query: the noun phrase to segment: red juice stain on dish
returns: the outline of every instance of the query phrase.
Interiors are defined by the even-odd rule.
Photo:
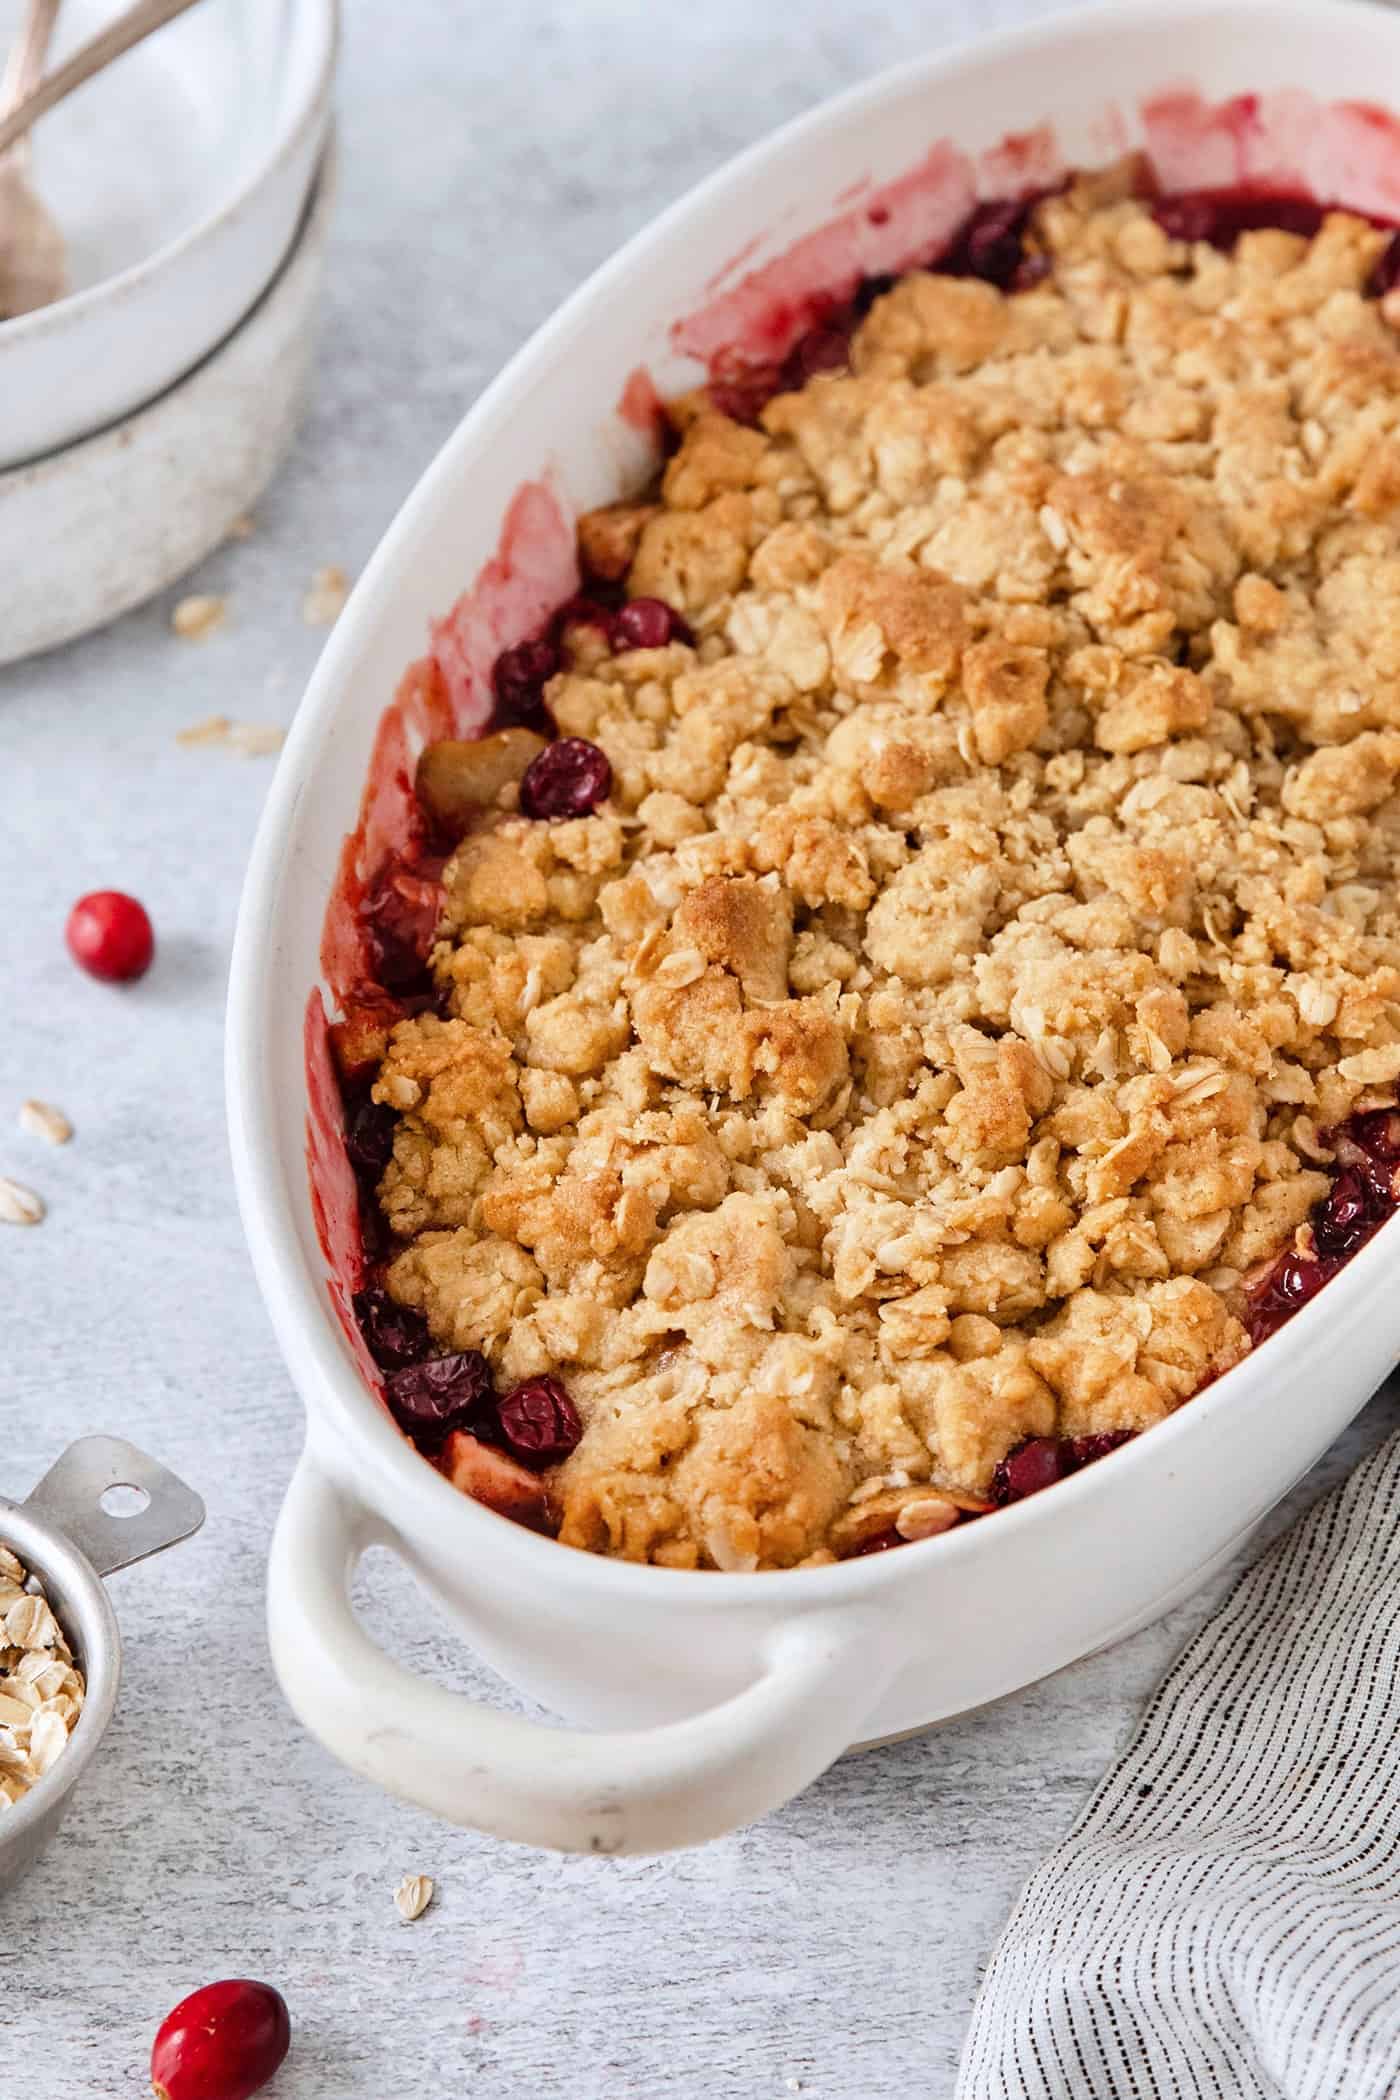
[[[509,505],[496,552],[432,634],[432,653],[409,668],[378,725],[356,826],[344,842],[323,926],[320,963],[333,1007],[365,1021],[368,1037],[409,1009],[375,981],[377,954],[387,926],[366,909],[379,885],[381,905],[394,896],[393,930],[401,937],[409,924],[417,942],[429,907],[425,886],[435,882],[429,826],[414,793],[413,772],[418,750],[427,742],[482,733],[493,707],[492,670],[504,648],[539,625],[578,585],[574,532],[555,493],[543,481],[524,484]],[[347,1152],[344,1099],[331,1051],[329,1014],[321,991],[311,991],[304,1021],[304,1054],[308,1105],[306,1147],[315,1224],[330,1274],[330,1296],[367,1381],[377,1388],[381,1378],[352,1314],[350,1298],[363,1282],[365,1262],[361,1185]]]
[[[848,365],[851,335],[872,304],[898,280],[893,272],[865,272],[846,297],[807,300],[808,327],[795,337],[783,358],[757,362],[743,349],[720,352],[712,360],[708,391],[715,404],[736,421],[753,424],[768,401],[778,393],[795,390],[820,373],[841,370]],[[1027,236],[1034,207],[1063,185],[1056,183],[1034,187],[1012,197],[973,204],[932,252],[910,265],[953,276],[977,278],[1009,293],[1029,290],[1048,273],[1048,261],[1027,248]],[[764,333],[780,340],[789,335],[790,314],[781,294]],[[887,207],[867,207],[867,218]]]
[[[1310,198],[1345,197],[1349,209],[1388,224],[1400,217],[1400,123],[1392,113],[1362,100],[1322,101],[1300,89],[1241,96],[1211,104],[1197,91],[1187,86],[1144,99],[1139,111],[1147,153],[1163,194],[1202,190],[1221,195],[1234,192],[1258,196],[1269,192]]]

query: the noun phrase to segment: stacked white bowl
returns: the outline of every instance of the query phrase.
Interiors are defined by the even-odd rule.
[[[43,119],[32,137],[34,185],[60,222],[69,248],[70,295],[39,312],[0,322],[0,663],[72,638],[163,588],[216,544],[261,491],[293,431],[306,371],[325,231],[328,143],[337,34],[337,0],[203,0]],[[112,18],[118,0],[64,0],[50,66]],[[16,32],[22,10],[18,0],[0,0],[0,45]]]

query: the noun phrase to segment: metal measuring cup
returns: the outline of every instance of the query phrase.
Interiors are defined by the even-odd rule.
[[[192,1536],[205,1520],[204,1502],[170,1471],[121,1438],[93,1434],[70,1445],[21,1505],[0,1497],[0,1543],[11,1548],[41,1589],[60,1624],[87,1683],[82,1711],[62,1753],[24,1797],[0,1815],[0,1895],[19,1881],[57,1832],[75,1788],[96,1751],[115,1707],[122,1649],[116,1618],[101,1578]],[[132,1515],[110,1515],[102,1502],[113,1488],[137,1489],[148,1498]]]

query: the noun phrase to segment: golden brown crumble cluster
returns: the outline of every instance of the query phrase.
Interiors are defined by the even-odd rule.
[[[1387,236],[1339,213],[1315,237],[1249,232],[1230,256],[1170,240],[1143,205],[1091,180],[1038,208],[1037,233],[1054,273],[1027,293],[915,272],[878,300],[854,336],[850,369],[772,400],[753,430],[691,401],[658,498],[583,520],[584,553],[684,612],[697,643],[612,654],[583,628],[546,696],[561,733],[601,745],[614,769],[611,801],[575,821],[528,822],[510,789],[451,861],[434,970],[455,1017],[401,1023],[375,1092],[402,1115],[380,1199],[402,1246],[387,1280],[447,1349],[481,1348],[503,1382],[554,1372],[576,1400],[586,1434],[549,1483],[565,1542],[642,1561],[737,1570],[830,1560],[885,1529],[926,1536],[988,1490],[995,1464],[1024,1438],[1145,1429],[1246,1351],[1240,1279],[1289,1240],[1326,1187],[1324,1132],[1356,1108],[1391,1103],[1400,1071],[1400,933],[1393,884],[1400,816],[1400,348],[1364,284]]]

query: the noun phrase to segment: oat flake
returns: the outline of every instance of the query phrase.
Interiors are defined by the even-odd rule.
[[[305,624],[312,627],[326,627],[334,624],[348,596],[349,584],[345,571],[337,565],[319,568],[313,575],[310,587],[302,602],[302,617]]]
[[[181,599],[176,605],[171,616],[171,629],[178,638],[190,640],[204,640],[225,623],[228,602],[225,597],[203,594],[194,594]]]
[[[18,1119],[21,1127],[31,1134],[45,1139],[56,1146],[67,1143],[73,1137],[73,1126],[65,1114],[55,1106],[37,1099],[28,1099],[21,1106]]]
[[[86,1687],[59,1624],[42,1593],[23,1587],[0,1616],[0,1813],[17,1802],[59,1760],[82,1710]],[[30,1581],[23,1564],[10,1549],[0,1545],[0,1580],[9,1588]]]
[[[23,1185],[5,1176],[0,1176],[0,1221],[21,1226],[34,1226],[41,1222],[46,1213],[46,1207],[41,1197]]]
[[[418,1874],[404,1874],[394,1893],[394,1903],[404,1922],[412,1922],[422,1915],[431,1902],[434,1892],[434,1883],[431,1877]]]

